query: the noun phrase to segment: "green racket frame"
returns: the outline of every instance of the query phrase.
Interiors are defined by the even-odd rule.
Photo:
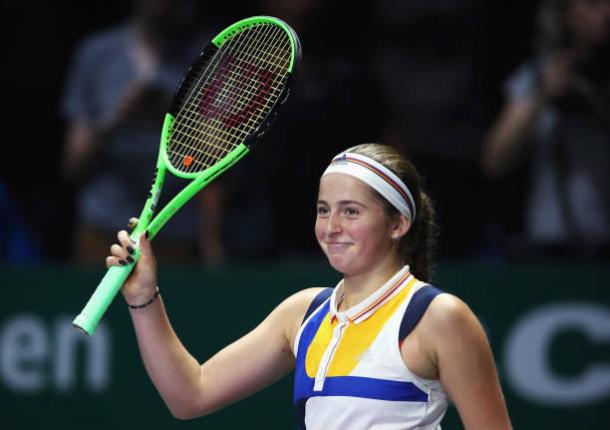
[[[298,37],[289,26],[277,18],[265,16],[257,16],[242,20],[226,28],[213,39],[210,46],[202,52],[200,58],[206,55],[210,48],[217,49],[236,34],[251,26],[263,23],[270,23],[280,26],[290,35],[292,53],[288,71],[287,81],[277,103],[270,111],[259,127],[243,142],[230,152],[221,160],[202,172],[186,173],[174,168],[167,156],[167,148],[171,132],[175,119],[172,108],[165,116],[161,137],[161,146],[158,157],[152,186],[137,225],[130,236],[134,244],[133,263],[123,266],[111,266],[81,312],[73,321],[73,325],[89,335],[93,334],[99,322],[126,280],[133,270],[140,256],[139,238],[146,231],[148,239],[152,240],[169,219],[187,202],[204,187],[247,154],[251,145],[262,137],[275,120],[279,107],[287,100],[291,80],[301,55]],[[192,179],[191,183],[182,190],[153,218],[159,199],[167,170],[182,179]],[[181,82],[176,93],[176,98],[183,82]]]

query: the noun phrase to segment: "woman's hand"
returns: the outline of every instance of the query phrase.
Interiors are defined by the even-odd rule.
[[[148,301],[155,294],[157,285],[156,260],[150,243],[144,234],[142,234],[138,244],[131,239],[127,231],[122,230],[117,234],[119,244],[113,244],[110,249],[111,255],[106,258],[106,263],[107,267],[134,264],[134,256],[136,252],[136,247],[140,247],[140,256],[133,271],[122,287],[122,293],[127,303],[131,305],[139,305]],[[133,230],[139,221],[137,218],[130,218],[129,227]]]

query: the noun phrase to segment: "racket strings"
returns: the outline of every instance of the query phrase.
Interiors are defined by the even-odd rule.
[[[200,71],[193,75],[192,81],[197,81],[195,85],[191,85],[190,95],[184,100],[172,129],[171,144],[167,151],[174,157],[170,157],[172,164],[179,168],[183,168],[188,159],[194,161],[194,168],[204,169],[208,167],[209,163],[214,161],[217,157],[209,152],[215,148],[218,150],[224,150],[225,145],[220,146],[214,143],[219,139],[218,133],[211,133],[208,126],[208,138],[206,144],[207,151],[203,151],[197,146],[197,142],[195,141],[196,135],[200,133],[202,125],[196,116],[188,114],[187,104],[189,99],[197,96],[200,91],[200,83],[205,80],[206,76],[205,63]],[[208,67],[208,74],[217,72],[215,69],[218,64],[213,61]],[[196,160],[192,156],[194,152],[198,152],[199,156]],[[183,160],[182,165],[179,160]]]
[[[210,148],[212,153],[202,154],[207,156],[203,162],[198,162],[198,164],[205,165],[207,161],[213,161],[219,157],[215,153],[226,151],[232,149],[228,144],[227,137],[230,141],[234,136],[226,136],[227,132],[218,127],[212,127],[212,130],[207,130],[210,135],[210,138],[221,141],[222,145],[214,145]],[[225,49],[225,55],[220,55],[211,69],[212,73],[216,72],[215,78],[222,75],[218,72],[225,72],[226,66],[226,53],[231,53],[230,49]],[[193,151],[197,152],[198,147],[188,146],[188,153],[184,155],[184,160],[192,161]],[[217,92],[220,88],[218,80],[210,79],[211,82],[207,88]],[[189,119],[189,123],[193,124],[197,124],[196,120],[200,118],[192,114],[193,109],[190,109],[192,115],[183,117]],[[203,96],[202,94],[201,99],[202,103],[206,102],[209,103],[213,101],[213,98]],[[186,137],[194,137],[192,133],[189,133]],[[188,109],[188,104],[183,105]],[[202,156],[201,150],[198,155]],[[176,155],[183,155],[181,152]],[[193,132],[193,127],[189,127]],[[196,163],[194,167],[198,167]]]
[[[168,151],[170,162],[177,168],[186,172],[194,172],[202,170],[222,158],[239,144],[260,125],[281,94],[282,85],[288,72],[291,55],[290,38],[282,28],[273,25],[261,24],[240,32],[232,39],[225,42],[207,67],[202,67],[199,78],[188,96],[179,111],[172,129]]]
[[[193,152],[200,152],[194,155],[205,156],[205,160],[197,162],[194,167],[201,165],[204,169],[208,162],[212,162],[220,158],[218,154],[226,153],[234,148],[230,144],[230,140],[235,139],[235,136],[227,135],[228,133],[220,127],[212,125],[208,123],[208,127],[207,131],[209,140],[219,141],[221,145],[208,145],[209,152],[202,153],[197,147],[187,145],[187,150],[185,155],[184,151],[177,153],[178,157],[182,155],[184,159],[192,163],[193,159]],[[226,54],[218,57],[217,61],[213,66],[212,72],[216,72],[215,78],[225,71],[226,67]],[[207,88],[217,92],[220,88],[218,80],[210,79],[210,83]],[[191,114],[190,116],[185,115],[183,118],[188,118],[188,123],[197,125],[197,120],[200,119],[198,115]],[[210,103],[214,101],[213,97],[206,97],[205,94],[201,96],[201,103],[205,102]],[[188,127],[191,128],[191,133],[187,134],[186,138],[195,137],[193,133],[197,134],[199,130],[193,130],[193,127]],[[214,119],[211,115],[207,119]],[[188,111],[188,104],[185,104]],[[229,53],[229,50],[224,51]],[[191,113],[194,110],[190,109]]]
[[[236,38],[234,43],[232,45],[234,46],[229,45],[224,54],[224,55],[219,58],[217,65],[221,72],[226,72],[231,66],[227,66],[227,58],[233,57],[236,50],[242,49],[242,51],[251,54],[252,52],[252,46],[250,49],[244,48],[240,42],[242,42],[243,35],[242,33],[242,37]],[[213,130],[211,130],[213,136],[211,137],[222,138],[220,139],[225,145],[223,146],[215,145],[212,149],[212,153],[207,155],[213,159],[209,161],[213,161],[221,156],[224,156],[224,153],[234,148],[232,147],[226,147],[226,139],[222,139],[223,136],[218,136],[220,135],[226,134],[226,127],[216,127],[212,126]],[[239,99],[234,98],[237,96],[231,94],[230,87],[228,84],[221,89],[225,90],[224,93],[216,94],[218,100],[221,102],[227,103],[226,99],[230,97],[238,101],[237,106],[240,106]],[[261,36],[269,38],[269,31],[259,33],[256,38],[253,38],[255,44],[259,41]],[[219,87],[217,82],[212,81],[213,84],[212,89],[213,92],[218,92]],[[191,147],[189,148],[191,153],[198,148]],[[210,103],[210,100],[203,99],[202,102]],[[209,115],[210,119],[214,119],[214,115]],[[272,43],[276,41],[277,38],[271,39]],[[247,136],[247,131],[242,129],[242,130]],[[192,154],[188,154],[189,160]],[[277,46],[277,43],[276,43],[271,46]],[[240,140],[244,139],[240,135]],[[236,136],[229,136],[229,138],[234,137]],[[239,119],[243,122],[243,118]],[[256,127],[256,124],[251,125]],[[234,125],[235,121],[234,123],[229,125]],[[269,30],[269,28],[264,29]],[[226,114],[225,117],[226,120]]]
[[[221,103],[225,104],[230,103],[232,98],[236,106],[241,108],[245,105],[231,89],[230,84],[223,87],[223,91],[218,94],[217,100]],[[238,38],[234,44],[234,49],[226,51],[228,55],[233,56],[233,51],[236,49],[240,49],[240,44],[241,40]],[[241,78],[240,76],[228,68],[229,79],[233,78],[233,80]],[[241,86],[247,95],[256,96],[253,92],[247,91],[247,87]],[[261,82],[256,79],[253,79],[253,76],[248,76],[249,80],[260,85]],[[230,67],[232,68],[239,67],[239,63],[240,59],[236,59],[235,64]],[[268,34],[261,32],[259,35],[270,38]],[[246,54],[251,53],[251,50],[246,50],[243,50]],[[237,130],[245,131],[242,127]],[[258,38],[254,41],[257,42]]]

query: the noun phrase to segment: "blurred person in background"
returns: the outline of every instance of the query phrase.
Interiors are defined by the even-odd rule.
[[[315,190],[319,180],[319,172],[327,163],[328,154],[340,151],[348,142],[356,140],[379,140],[382,120],[385,110],[382,98],[367,68],[369,55],[366,45],[368,38],[369,7],[364,5],[349,9],[350,21],[345,20],[343,5],[319,0],[261,0],[257,13],[275,16],[284,20],[295,29],[301,41],[303,54],[292,89],[292,97],[280,113],[278,121],[266,136],[251,160],[235,167],[243,171],[257,171],[256,184],[265,178],[266,184],[260,191],[266,200],[271,192],[273,207],[273,224],[269,232],[275,237],[274,255],[284,258],[319,258],[319,247],[310,232],[313,227],[311,213],[316,197]],[[232,171],[223,181],[230,182],[238,199],[260,199],[258,194],[250,193],[251,183]],[[250,229],[246,235],[242,235],[242,241],[251,240],[258,235]],[[263,165],[267,163],[265,170],[255,166],[254,158]],[[354,21],[362,23],[355,32],[351,26]],[[235,204],[227,202],[226,206],[231,210]]]
[[[610,71],[608,67],[610,26],[610,2],[606,0],[544,0],[539,10],[537,54],[512,73],[505,85],[505,105],[486,139],[483,154],[483,168],[492,179],[501,178],[524,162],[528,163],[530,177],[525,199],[525,236],[513,251],[517,256],[536,258],[563,257],[608,258],[610,239]]]
[[[376,43],[371,60],[377,81],[382,89],[389,112],[385,119],[383,140],[415,160],[430,181],[428,186],[432,195],[438,202],[439,223],[444,229],[443,240],[440,246],[440,257],[455,259],[479,255],[482,239],[482,211],[476,211],[467,217],[460,216],[466,207],[479,207],[480,197],[485,185],[479,165],[480,143],[486,127],[483,94],[476,68],[476,46],[479,14],[476,1],[458,0],[447,2],[432,2],[425,0],[402,2],[383,0],[375,3],[377,30],[374,37]],[[459,178],[460,187],[468,190],[467,194],[456,191],[454,178]]]
[[[42,251],[40,245],[24,222],[20,208],[16,201],[12,197],[3,180],[0,179],[0,265],[19,264],[37,263],[43,260]]]
[[[107,254],[107,245],[117,231],[128,222],[129,217],[141,210],[153,178],[143,172],[153,172],[158,152],[160,134],[164,113],[187,66],[192,63],[209,36],[195,27],[198,9],[191,0],[136,0],[133,4],[133,15],[127,22],[87,38],[78,48],[69,73],[62,102],[62,115],[69,122],[62,170],[78,187],[74,257],[81,263],[95,262]],[[192,261],[198,256],[209,264],[217,264],[224,258],[219,230],[222,199],[221,187],[215,183],[181,209],[156,240],[160,257],[166,261]],[[160,204],[164,205],[182,186],[178,179],[168,176]]]

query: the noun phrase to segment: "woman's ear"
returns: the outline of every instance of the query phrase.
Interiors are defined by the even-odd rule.
[[[399,214],[395,219],[392,232],[392,239],[398,240],[407,234],[407,233],[411,227],[411,221],[403,215]]]

